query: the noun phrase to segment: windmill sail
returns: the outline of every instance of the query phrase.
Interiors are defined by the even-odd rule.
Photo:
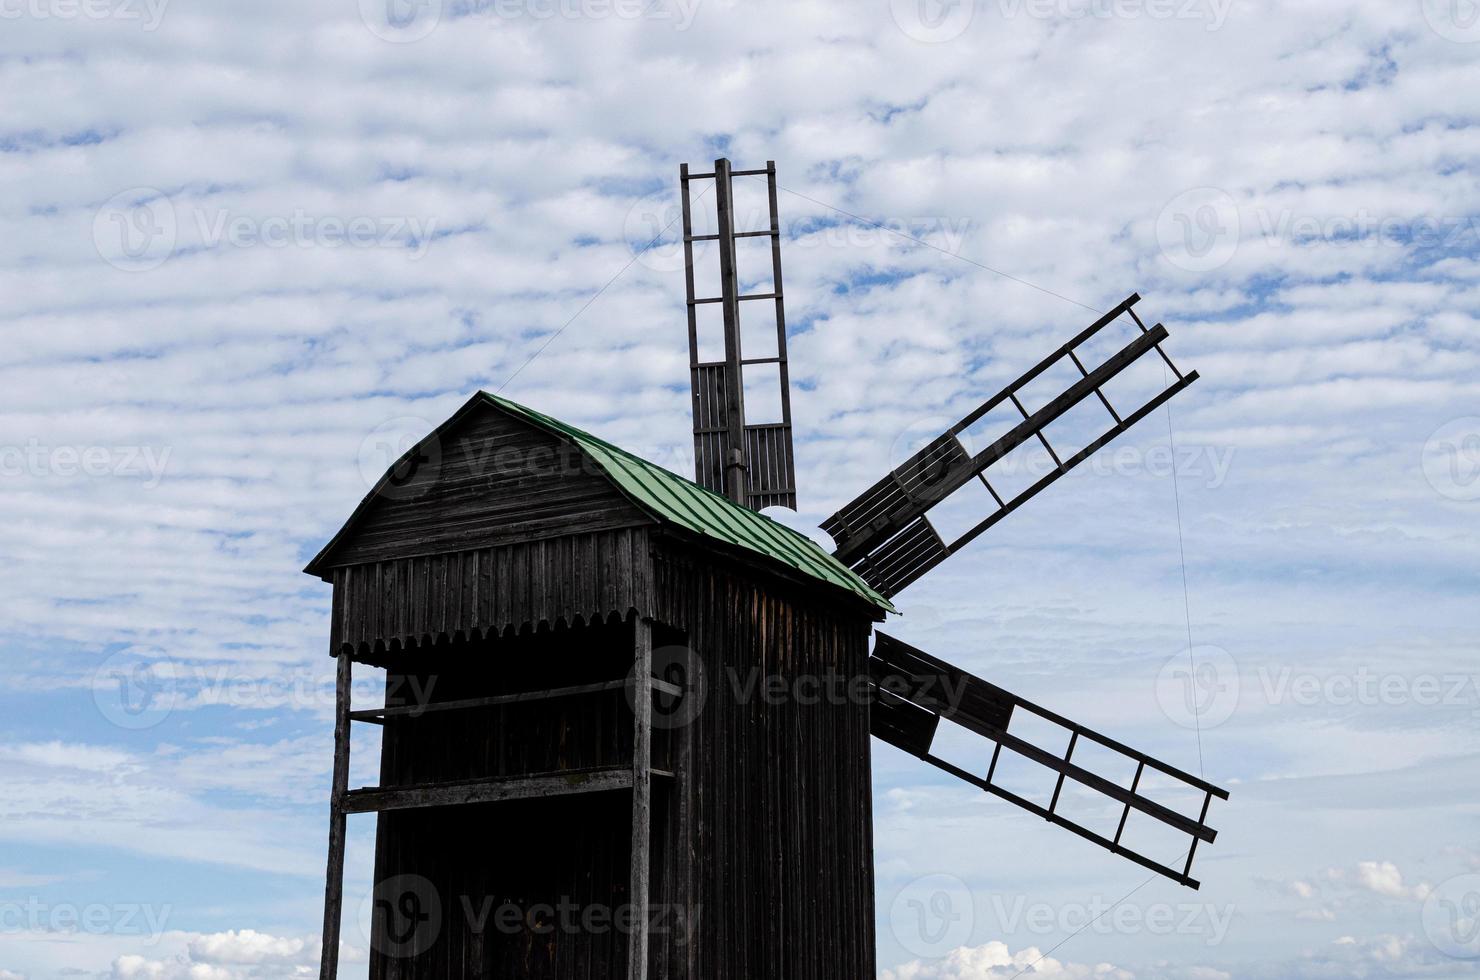
[[[1161,323],[1148,329],[1132,309],[1140,297],[1134,294],[963,419],[822,524],[837,546],[836,556],[850,566],[882,594],[891,598],[1195,381],[1197,371],[1182,374],[1159,347],[1169,334]],[[1119,414],[1104,393],[1105,385],[1154,349],[1177,377],[1173,383],[1128,414]],[[974,478],[980,480],[998,506],[965,533],[948,542],[927,518],[928,512]],[[1036,437],[1056,464],[1049,472],[1017,495],[1004,498],[984,476],[986,469],[1021,445]],[[1109,429],[1078,452],[1062,458],[1048,441],[1045,428],[1094,395],[1114,419]],[[1106,326],[1127,313],[1140,329],[1139,336],[1093,369],[1088,370],[1076,351]],[[1023,420],[996,441],[972,456],[957,437],[994,409],[1010,400]],[[1018,394],[1049,369],[1068,361],[1081,377],[1037,411],[1028,412]]]
[[[764,170],[732,170],[729,160],[719,159],[711,173],[690,173],[687,163],[680,168],[696,482],[756,511],[774,505],[796,509],[796,494],[775,164],[769,160]],[[748,238],[769,238],[772,291],[742,295],[735,241]],[[732,183],[734,177],[763,177],[768,182],[769,226],[764,229],[738,230]],[[742,340],[742,305],[754,302],[774,303],[775,356],[746,357]],[[746,423],[744,402],[747,377],[764,373],[780,382],[780,419],[763,423]],[[712,241],[718,245],[720,296],[696,297],[695,244]],[[702,359],[699,332],[699,306],[720,304],[723,318],[724,359]],[[712,179],[718,228],[715,234],[694,235],[691,182]]]
[[[1134,862],[1196,890],[1200,883],[1189,875],[1199,842],[1214,843],[1217,833],[1205,823],[1213,797],[1227,801],[1230,793],[1038,706],[880,632],[869,664],[874,697],[871,720],[873,735],[989,793],[994,794]],[[1188,835],[1185,862],[1178,868],[1126,847],[1120,842],[1133,811]],[[986,773],[972,773],[931,753],[941,720],[946,719],[995,744]],[[1050,803],[1045,807],[1005,788],[993,780],[1004,749],[1058,774]],[[1113,838],[1088,828],[1058,810],[1068,780],[1123,806]],[[1148,770],[1182,787],[1202,794],[1201,813],[1195,820],[1144,795],[1140,788]],[[1070,732],[1067,751],[1060,756],[1008,732],[1013,716],[1019,712],[1029,713]],[[1136,763],[1129,788],[1074,763],[1074,751],[1084,741]]]

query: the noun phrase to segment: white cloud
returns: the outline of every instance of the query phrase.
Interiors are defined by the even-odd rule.
[[[170,937],[170,944],[184,947],[177,954],[163,957],[126,954],[114,959],[109,980],[283,980],[287,978],[310,977],[317,974],[318,942],[312,937],[280,937],[245,929],[219,933]]]
[[[1043,980],[1133,980],[1133,974],[1107,964],[1087,965],[1064,963],[1043,954],[1036,948],[1030,947],[1013,954],[1003,942],[990,942],[982,946],[957,948],[938,960],[915,960],[881,973],[881,980],[1008,980],[1021,975]]]
[[[1422,901],[1429,893],[1431,889],[1429,885],[1421,883],[1410,886],[1405,885],[1403,875],[1397,866],[1389,861],[1362,861],[1357,865],[1355,879],[1358,886],[1386,897]]]
[[[192,686],[157,730],[98,729],[91,672],[117,648],[262,686],[286,676],[326,681],[327,589],[297,571],[366,490],[357,455],[377,425],[400,416],[436,423],[478,386],[494,387],[523,367],[508,394],[682,468],[689,437],[681,280],[676,270],[636,261],[533,362],[525,362],[632,258],[633,204],[656,195],[673,204],[677,162],[778,160],[784,221],[800,230],[784,242],[803,522],[812,525],[887,469],[901,436],[945,424],[1083,326],[1090,314],[1137,288],[1172,331],[1169,353],[1204,377],[1173,405],[1178,443],[1233,454],[1222,480],[1183,474],[1178,522],[1168,480],[1150,472],[1075,473],[901,598],[903,637],[1236,790],[1212,816],[1224,837],[1198,854],[1207,891],[1244,912],[1209,959],[1238,961],[1244,944],[1290,955],[1336,937],[1404,933],[1412,898],[1476,860],[1432,851],[1471,837],[1468,790],[1480,772],[1474,705],[1249,704],[1199,741],[1167,720],[1154,699],[1156,669],[1185,644],[1181,553],[1197,640],[1226,647],[1243,667],[1473,675],[1474,520],[1425,479],[1420,449],[1440,425],[1479,403],[1475,242],[1448,251],[1343,241],[1334,232],[1364,217],[1455,229],[1480,210],[1473,52],[1426,24],[1417,3],[1246,0],[1219,19],[1042,16],[984,1],[959,39],[926,46],[897,26],[889,3],[705,3],[687,31],[659,21],[450,18],[416,44],[387,44],[362,25],[354,5],[260,0],[247,18],[226,5],[168,3],[158,24],[7,19],[0,80],[16,97],[0,108],[0,318],[4,336],[0,452],[38,450],[39,465],[0,477],[8,679],[24,701],[6,715],[0,836],[17,846],[0,888],[71,887],[27,855],[86,844],[89,863],[155,858],[147,880],[166,893],[175,867],[235,865],[209,903],[278,936],[313,929],[313,893],[282,913],[275,875],[305,882],[321,869],[328,731],[321,697],[223,707]],[[879,750],[879,877],[955,869],[1022,894],[1122,894],[1141,880],[1114,858]],[[418,219],[448,233],[425,249],[234,245],[202,235],[219,216],[260,222],[303,215]],[[183,249],[155,271],[128,274],[103,262],[93,235],[100,204],[141,186],[168,194]],[[1200,186],[1225,190],[1241,226],[1228,264],[1202,273],[1175,266],[1157,238],[1164,207]],[[842,232],[826,202],[904,228],[1050,293],[860,225]],[[1147,952],[1083,936],[1059,955],[1152,976]],[[130,970],[238,969],[180,952],[127,951]],[[1348,868],[1342,883],[1312,878],[1269,903],[1252,881],[1328,865]],[[58,450],[104,448],[117,471],[67,476]],[[1160,414],[1120,441],[1144,452],[1167,439]],[[164,468],[122,471],[132,451]],[[1164,956],[1193,962],[1209,951],[1171,947]]]

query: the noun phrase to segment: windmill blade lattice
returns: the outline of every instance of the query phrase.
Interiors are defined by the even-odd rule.
[[[1206,824],[1212,798],[1228,800],[1229,792],[1036,705],[881,632],[870,660],[871,686],[875,696],[870,717],[873,735],[979,788],[1000,797],[1121,856],[1195,890],[1200,883],[1189,875],[1198,843],[1213,843],[1218,833]],[[1185,864],[1179,869],[1147,856],[1120,843],[1133,810],[1188,836]],[[1057,809],[1067,780],[1124,806],[1114,836],[1107,837],[1067,817]],[[933,754],[932,747],[943,718],[995,744],[986,774],[972,773]],[[1050,804],[1046,808],[993,781],[1004,749],[1058,774]],[[1091,742],[1137,764],[1129,788],[1073,763],[1073,755],[1080,742]],[[1140,789],[1148,769],[1180,786],[1203,794],[1200,817],[1194,820],[1148,797]],[[1070,732],[1067,751],[1060,756],[1009,732],[1010,723],[1017,712],[1028,713]]]
[[[820,525],[836,543],[836,556],[850,566],[884,596],[894,596],[1198,379],[1196,370],[1184,375],[1159,346],[1169,334],[1161,323],[1148,329],[1132,309],[1140,297],[1134,294],[986,402]],[[1104,393],[1104,386],[1154,349],[1177,377],[1173,383],[1126,415],[1119,413]],[[933,508],[973,479],[980,480],[998,506],[963,534],[948,542],[926,516]],[[1093,395],[1114,419],[1111,427],[1075,454],[1060,457],[1048,440],[1044,429]],[[1018,447],[1037,438],[1054,462],[1054,468],[1020,493],[1004,498],[986,478],[984,471]],[[1088,369],[1076,351],[1113,321],[1128,313],[1140,334],[1096,367]],[[1009,401],[1022,416],[1022,421],[996,441],[972,456],[958,437],[990,412]],[[1053,367],[1068,361],[1081,377],[1038,410],[1030,413],[1019,396],[1023,389]]]

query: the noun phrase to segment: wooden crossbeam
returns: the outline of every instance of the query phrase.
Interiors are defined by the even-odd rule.
[[[383,812],[393,810],[547,798],[631,789],[634,784],[632,767],[618,766],[535,774],[515,777],[497,777],[395,787],[370,787],[349,791],[345,796],[344,813]]]

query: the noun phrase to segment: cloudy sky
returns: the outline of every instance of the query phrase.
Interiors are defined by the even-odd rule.
[[[689,462],[683,290],[671,238],[680,162],[778,163],[802,512],[786,520],[810,528],[895,462],[1132,291],[1172,332],[1168,353],[1203,380],[899,599],[898,636],[1233,790],[1210,816],[1222,836],[1198,857],[1202,891],[1185,890],[879,745],[876,754],[879,967],[892,979],[1470,977],[1480,971],[1480,682],[1476,550],[1480,511],[1479,10],[1470,0],[498,0],[255,0],[0,0],[0,337],[0,572],[7,695],[0,744],[0,977],[278,978],[315,972],[329,765],[328,589],[299,570],[354,506],[398,440],[427,431],[481,386],[576,423],[685,473]],[[365,970],[358,906],[369,885],[369,821],[352,822],[344,975]],[[142,712],[118,685],[138,677],[168,680],[172,697]]]

